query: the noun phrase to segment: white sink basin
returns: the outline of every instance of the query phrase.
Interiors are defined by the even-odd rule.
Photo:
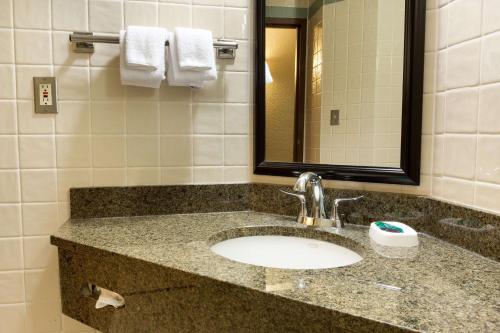
[[[210,248],[214,253],[235,261],[258,266],[286,269],[321,269],[339,267],[351,265],[362,260],[361,256],[349,249],[329,242],[313,239],[290,236],[268,235],[262,236],[251,236],[241,237],[225,240],[215,244]]]

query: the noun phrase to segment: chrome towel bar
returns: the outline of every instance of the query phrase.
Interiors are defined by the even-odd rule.
[[[73,46],[73,51],[77,53],[94,53],[94,43],[119,44],[119,36],[113,35],[95,35],[91,32],[74,32],[69,35],[69,40]],[[217,51],[217,57],[221,59],[234,59],[236,54],[235,50],[239,47],[237,41],[230,39],[216,39],[213,44]],[[165,45],[168,46],[168,40]]]

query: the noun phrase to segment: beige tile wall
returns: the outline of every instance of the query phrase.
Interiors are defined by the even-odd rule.
[[[463,0],[445,1],[439,0],[428,12],[427,23],[436,31],[433,37],[427,44],[428,54],[435,63],[435,94],[428,98],[434,98],[435,108],[433,138],[433,161],[432,193],[434,197],[493,212],[500,213],[500,60],[500,3],[495,0]]]
[[[89,332],[93,331],[61,315],[57,271],[56,249],[49,245],[48,235],[68,218],[68,189],[73,186],[248,182],[251,79],[250,66],[252,50],[247,44],[251,27],[247,0],[163,0],[159,1],[83,0],[0,0],[0,332],[10,333],[33,332]],[[166,85],[156,90],[120,86],[117,45],[96,44],[95,55],[75,54],[69,50],[68,35],[70,31],[92,31],[100,33],[115,33],[130,24],[161,26],[171,29],[178,25],[211,29],[215,37],[237,38],[240,46],[235,61],[218,61],[219,79],[198,91],[192,91],[188,88],[170,88]],[[59,99],[59,115],[33,115],[32,76],[57,76]]]

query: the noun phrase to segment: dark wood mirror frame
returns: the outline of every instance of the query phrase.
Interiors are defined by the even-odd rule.
[[[405,0],[404,63],[403,75],[401,153],[400,168],[337,165],[325,164],[313,164],[281,162],[265,162],[265,78],[264,74],[265,58],[265,0],[257,0],[256,7],[256,40],[255,83],[255,117],[254,174],[295,177],[303,171],[313,171],[321,175],[324,179],[414,185],[419,185],[420,179],[421,137],[424,52],[426,0]]]

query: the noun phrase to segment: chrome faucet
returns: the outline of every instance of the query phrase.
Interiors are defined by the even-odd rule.
[[[360,196],[355,198],[339,198],[334,200],[330,219],[327,219],[325,212],[324,201],[324,193],[321,176],[318,175],[312,172],[303,172],[298,178],[293,188],[294,192],[280,191],[286,194],[291,195],[299,199],[301,204],[301,209],[297,218],[297,222],[311,226],[332,226],[334,223],[337,228],[343,228],[345,224],[341,220],[338,214],[338,207],[341,202],[350,201],[356,201],[364,196]],[[307,206],[307,202],[305,194],[309,183],[311,186],[311,205],[312,211],[310,215],[308,213]]]
[[[326,218],[325,210],[324,205],[324,194],[321,177],[314,173],[310,172],[303,172],[299,177],[294,186],[293,191],[300,193],[306,193],[307,189],[307,186],[310,182],[312,189],[311,195],[312,205],[312,212],[311,217],[316,218]]]

